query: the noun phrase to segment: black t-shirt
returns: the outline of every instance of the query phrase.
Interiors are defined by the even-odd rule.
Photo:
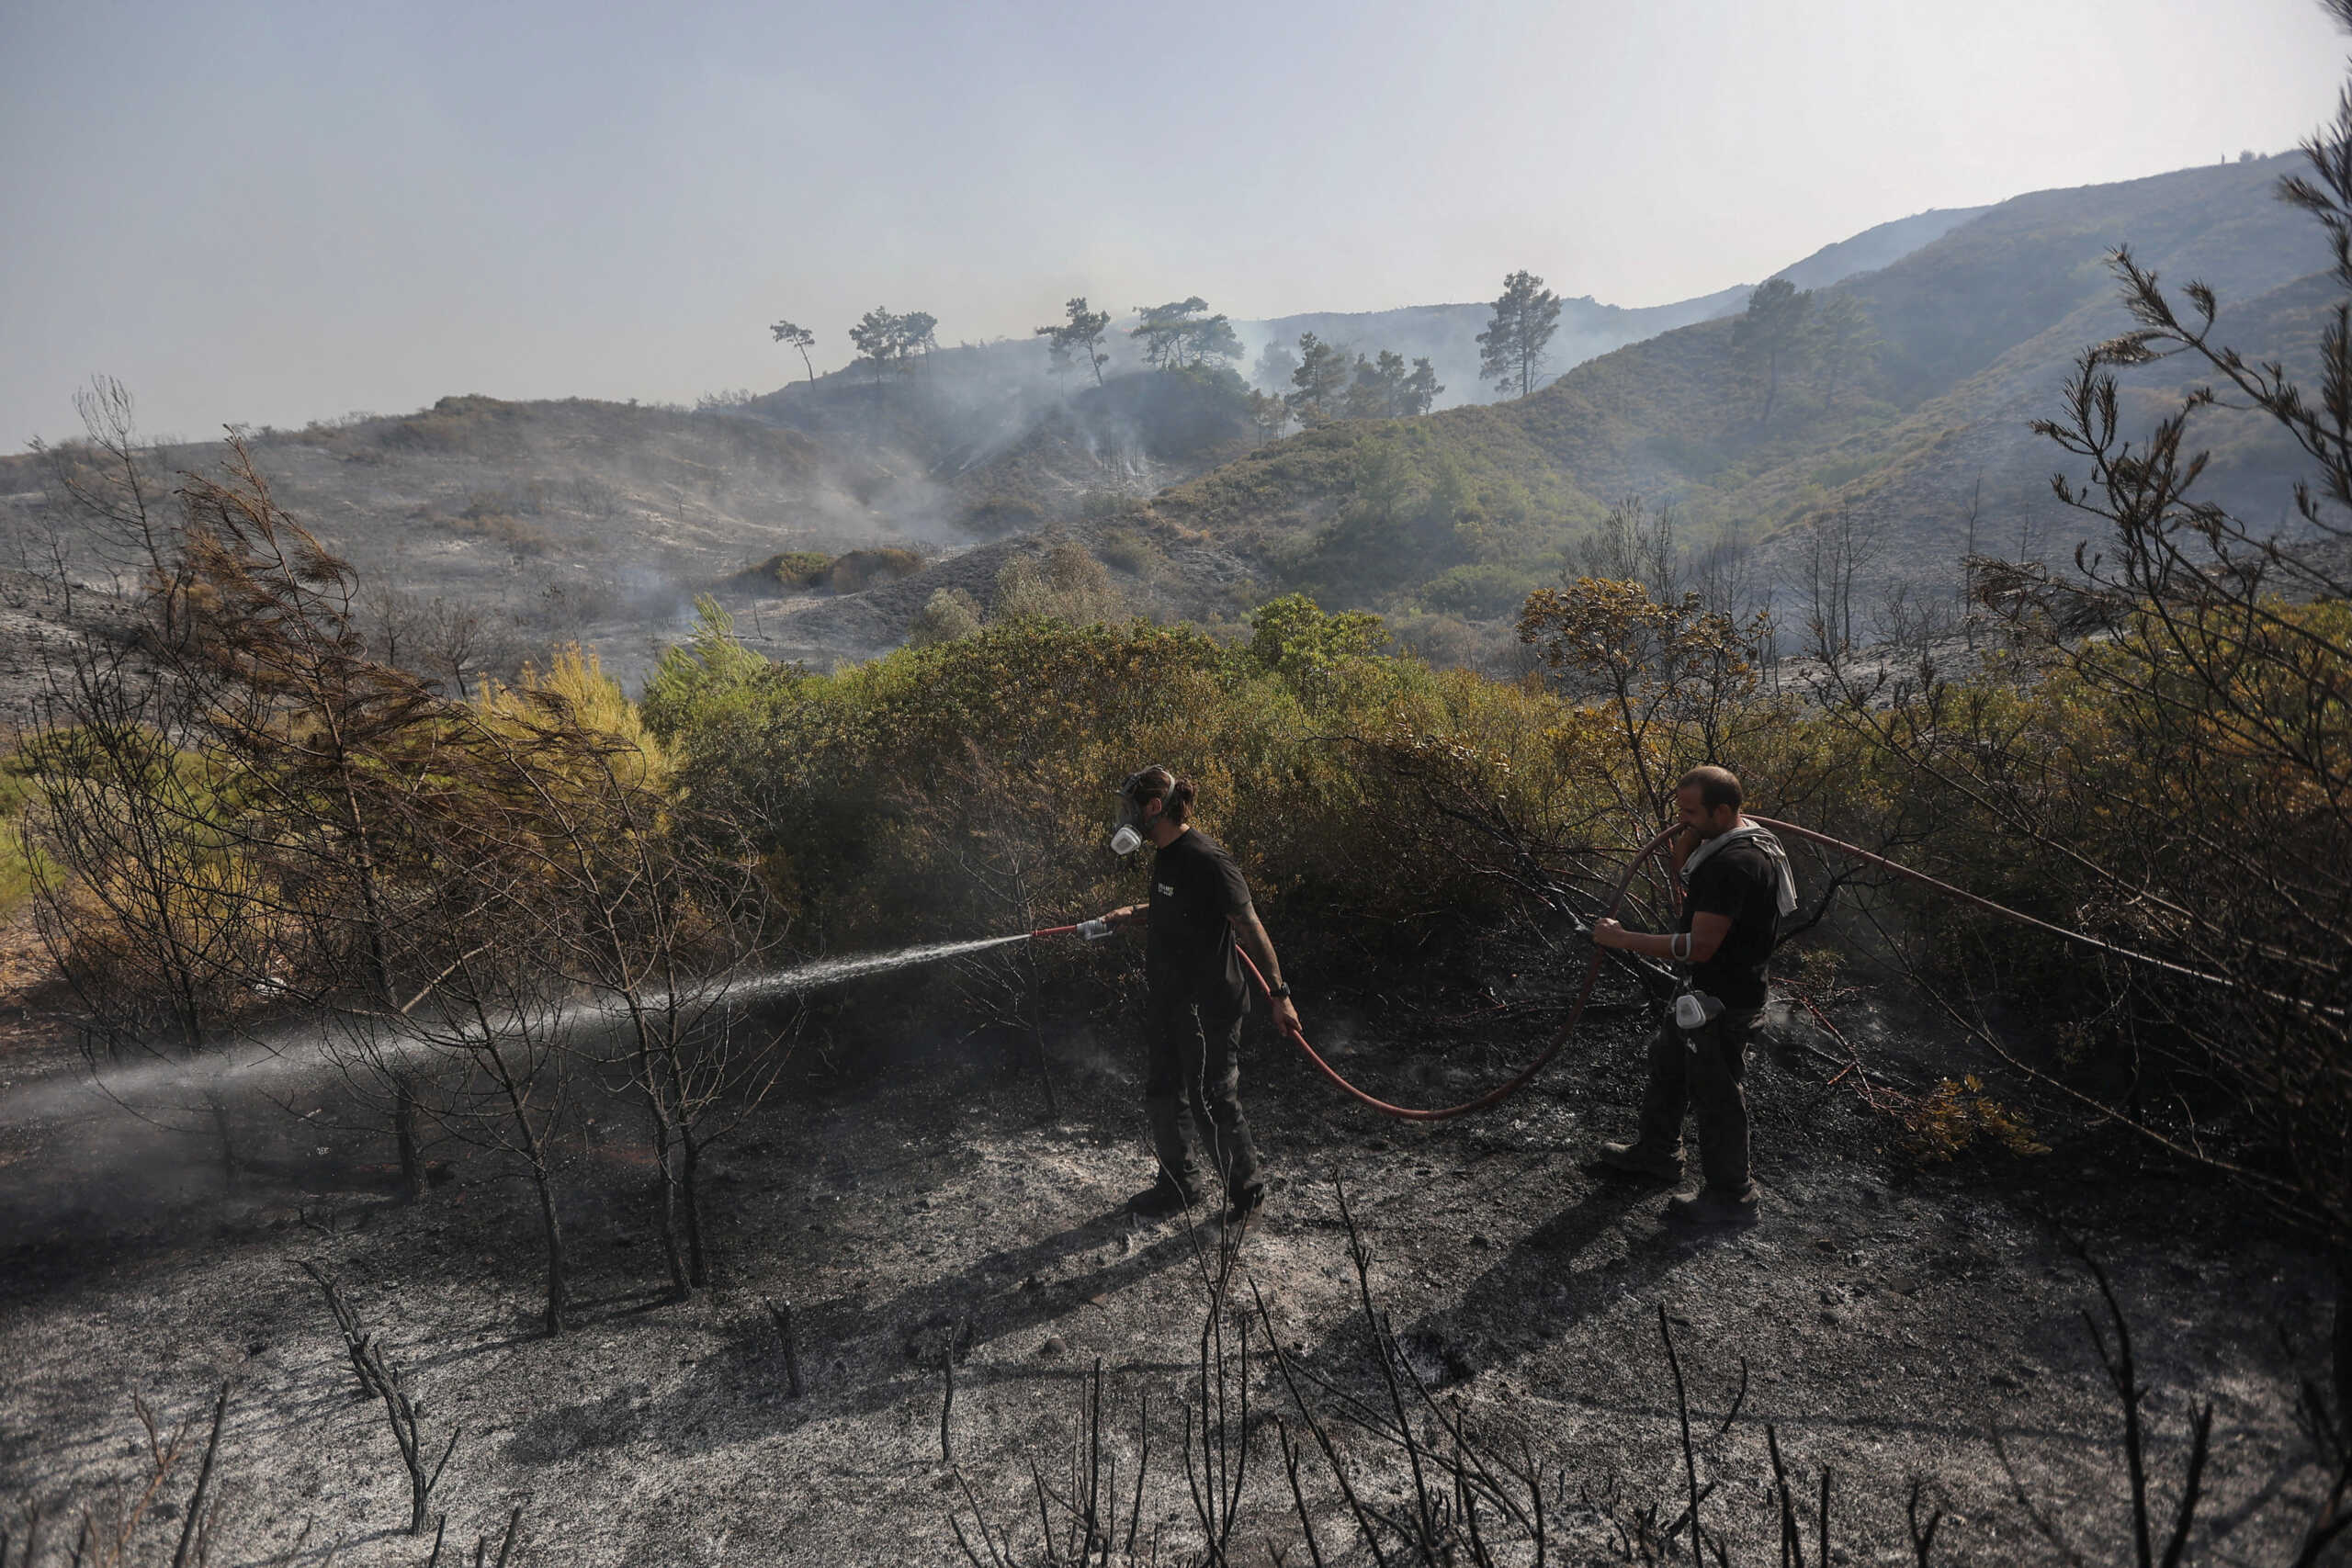
[[[1696,989],[1719,998],[1728,1008],[1744,1010],[1762,1008],[1766,996],[1766,973],[1777,926],[1780,875],[1771,859],[1752,841],[1743,840],[1712,853],[1690,875],[1679,931],[1690,931],[1695,914],[1711,913],[1729,917],[1733,925],[1709,962],[1691,965],[1691,981]]]
[[[1197,829],[1189,829],[1155,852],[1147,931],[1147,974],[1155,999],[1167,1002],[1193,1002],[1237,1012],[1245,1001],[1244,981],[1238,950],[1228,919],[1250,908],[1250,894],[1242,874],[1227,850]]]

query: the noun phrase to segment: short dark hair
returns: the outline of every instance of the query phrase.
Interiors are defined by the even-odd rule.
[[[1717,765],[1708,764],[1692,768],[1677,782],[1677,792],[1688,788],[1696,788],[1700,793],[1702,807],[1710,811],[1725,807],[1737,810],[1744,803],[1744,790],[1737,776],[1726,769]]]
[[[1177,778],[1168,768],[1153,764],[1129,776],[1123,792],[1139,805],[1150,799],[1161,799],[1166,820],[1182,826],[1189,820],[1190,809],[1196,794],[1192,781]]]

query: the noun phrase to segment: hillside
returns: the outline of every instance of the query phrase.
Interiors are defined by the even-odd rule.
[[[1642,310],[1566,300],[1555,363],[1594,354],[1525,402],[1460,405],[1415,421],[1348,423],[1264,446],[1234,374],[1055,373],[1032,340],[941,348],[901,375],[843,371],[698,411],[572,400],[528,404],[460,396],[412,414],[248,433],[255,458],[285,505],[359,567],[384,616],[457,614],[478,621],[494,668],[571,637],[590,639],[626,679],[685,626],[695,596],[782,552],[895,547],[931,558],[912,578],[848,593],[776,592],[741,600],[750,637],[777,657],[826,664],[893,647],[936,587],[987,593],[1004,559],[1071,532],[1111,566],[1130,607],[1219,622],[1286,587],[1389,613],[1438,658],[1491,659],[1507,640],[1497,628],[1615,498],[1636,493],[1677,507],[1695,536],[1737,524],[1753,536],[1842,501],[1873,508],[1905,534],[1910,561],[1939,570],[1980,479],[1982,537],[2063,541],[2070,525],[2047,497],[2049,455],[2024,427],[2050,410],[2073,354],[2122,324],[2101,257],[2125,240],[2170,276],[2205,276],[2243,310],[2247,347],[2309,340],[2315,299],[2297,284],[2325,260],[2307,227],[2269,196],[2283,159],[2018,197],[1993,209],[1922,213],[1824,248],[1782,275],[1860,302],[1883,344],[1834,396],[1807,370],[1783,377],[1769,427],[1758,423],[1758,388],[1728,351],[1744,288]],[[1453,397],[1475,393],[1475,341],[1486,307],[1464,305],[1242,323],[1248,333],[1306,332],[1435,358]],[[52,501],[40,457],[0,457],[0,562],[38,565],[58,537],[86,582],[106,576]],[[2240,433],[2226,444],[2214,479],[2232,493],[2267,494],[2278,452]],[[218,447],[188,445],[153,453],[151,479],[217,463]]]
[[[731,571],[782,548],[833,550],[880,541],[927,547],[959,539],[953,498],[917,466],[876,452],[839,452],[799,434],[718,414],[583,400],[526,403],[454,396],[414,414],[248,433],[248,447],[278,502],[358,569],[376,618],[414,612],[436,600],[480,619],[482,637],[528,658],[553,641],[583,637],[598,642],[615,669],[633,672],[689,618],[694,596]],[[61,506],[45,458],[28,455],[0,459],[0,560],[17,566],[46,565],[52,537],[85,583],[111,575],[72,511]],[[224,456],[217,443],[156,448],[144,460],[152,494],[165,496],[178,473],[216,469]]]
[[[1354,313],[1317,312],[1237,323],[1237,330],[1253,348],[1264,343],[1294,344],[1303,332],[1368,353],[1385,347],[1406,356],[1429,356],[1445,388],[1439,408],[1489,400],[1494,391],[1480,383],[1476,336],[1487,324],[1492,308],[1484,301]],[[1556,335],[1550,344],[1552,373],[1559,374],[1618,348],[1690,324],[1735,315],[1744,309],[1752,286],[1742,284],[1710,294],[1658,306],[1626,308],[1599,302],[1589,296],[1563,299]],[[1987,210],[1973,208],[1935,209],[1883,224],[1830,245],[1774,274],[1811,289],[1890,265]]]
[[[1350,603],[1477,616],[1505,615],[1526,586],[1558,569],[1563,547],[1619,496],[1674,505],[1695,536],[1739,526],[1752,538],[1849,502],[1883,518],[1897,541],[1900,570],[1940,570],[1958,550],[1955,530],[1981,476],[1983,540],[2028,536],[2054,548],[2080,532],[2048,492],[2056,450],[2030,434],[2028,420],[2052,414],[2075,355],[2127,326],[2104,258],[2125,243],[2169,280],[2205,279],[2221,292],[2231,338],[2252,354],[2308,338],[2324,242],[2272,192],[2291,160],[2278,158],[2018,197],[1989,209],[1879,270],[1851,276],[1815,297],[1849,296],[1864,309],[1883,344],[1835,395],[1806,367],[1783,372],[1769,426],[1760,423],[1762,386],[1733,355],[1731,321],[1701,321],[1593,359],[1521,403],[1445,411],[1419,421],[1346,424],[1291,438],[1155,499],[1159,521],[1245,547],[1275,577]],[[2283,497],[2278,450],[2217,425],[2229,449],[2214,480],[2228,498]],[[2145,411],[2177,378],[2164,366],[2136,374],[2134,407]]]

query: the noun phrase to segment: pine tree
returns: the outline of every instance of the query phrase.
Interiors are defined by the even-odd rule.
[[[1285,404],[1303,428],[1311,430],[1342,416],[1351,367],[1342,349],[1321,342],[1310,332],[1299,338],[1300,365],[1291,377],[1296,389],[1284,398]]]
[[[1402,383],[1397,412],[1400,415],[1420,415],[1430,412],[1436,397],[1446,389],[1437,380],[1431,361],[1426,357],[1417,357],[1412,362],[1412,371]]]
[[[1735,354],[1749,365],[1762,367],[1766,382],[1765,399],[1758,421],[1759,427],[1769,423],[1782,362],[1804,352],[1813,296],[1810,290],[1799,290],[1784,276],[1767,280],[1751,293],[1745,314],[1735,321],[1732,341]]]
[[[775,341],[799,350],[809,380],[814,383],[813,366],[807,352],[815,341],[816,333],[787,320],[777,321],[770,327]]]
[[[1102,367],[1108,359],[1101,348],[1111,319],[1108,311],[1089,311],[1086,297],[1076,297],[1066,302],[1066,321],[1035,328],[1033,335],[1046,337],[1055,369],[1068,370],[1076,356],[1081,355],[1093,373],[1099,388],[1102,383]]]
[[[1172,369],[1196,367],[1214,358],[1230,360],[1241,358],[1244,351],[1228,318],[1223,314],[1208,315],[1206,302],[1198,296],[1159,305],[1135,307],[1139,321],[1127,334],[1142,343],[1145,359],[1156,368]]]
[[[1487,330],[1478,335],[1482,377],[1521,398],[1530,395],[1538,384],[1561,307],[1558,297],[1544,286],[1544,279],[1522,269],[1506,276],[1503,292],[1493,303],[1493,314]]]

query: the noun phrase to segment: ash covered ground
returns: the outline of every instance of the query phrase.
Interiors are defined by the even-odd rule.
[[[720,1284],[691,1303],[671,1302],[643,1198],[648,1156],[623,1106],[594,1109],[574,1135],[566,1191],[580,1327],[555,1340],[537,1334],[538,1242],[528,1191],[482,1154],[445,1148],[449,1178],[414,1207],[390,1197],[383,1139],[338,1122],[331,1084],[294,1078],[276,1087],[303,1122],[256,1099],[233,1115],[245,1168],[229,1179],[207,1137],[164,1133],[58,1084],[76,1069],[69,1042],[24,1009],[0,1052],[0,1500],[43,1499],[53,1517],[135,1483],[146,1461],[134,1394],[172,1422],[207,1412],[219,1379],[232,1385],[216,1486],[220,1563],[424,1564],[381,1405],[357,1398],[342,1341],[298,1258],[319,1264],[408,1371],[429,1441],[463,1428],[435,1503],[460,1553],[524,1509],[514,1563],[961,1562],[951,1512],[978,1546],[968,1494],[1017,1562],[1044,1562],[1031,1468],[1067,1491],[1078,1414],[1097,1359],[1124,1540],[1140,1434],[1149,1432],[1136,1559],[1193,1562],[1202,1546],[1183,1458],[1218,1228],[1131,1222],[1121,1205],[1147,1177],[1136,1045],[1109,1033],[1049,1041],[1061,1113],[1045,1118],[1034,1063],[988,1045],[907,1042],[863,1061],[813,1035],[796,1077],[723,1147],[710,1187]],[[1342,1180],[1372,1257],[1371,1287],[1414,1371],[1499,1450],[1532,1454],[1544,1476],[1552,1562],[1622,1562],[1639,1511],[1673,1525],[1688,1495],[1676,1400],[1657,1324],[1664,1306],[1688,1382],[1704,1520],[1739,1562],[1778,1561],[1766,1424],[1806,1495],[1832,1470],[1834,1562],[1911,1562],[1904,1507],[1915,1478],[1945,1513],[1935,1562],[2063,1562],[2030,1516],[2041,1511],[2090,1562],[2130,1560],[2120,1414],[2078,1314],[2098,1300],[2069,1235],[2108,1267],[2135,1334],[2159,1506],[2177,1493],[2194,1404],[2212,1403],[2211,1467],[2191,1562],[2285,1562],[2324,1484],[2297,1422],[2297,1382],[2322,1370],[2328,1283],[2314,1261],[2250,1221],[2230,1191],[2143,1164],[2112,1136],[2044,1127],[2054,1151],[1922,1163],[1857,1096],[1808,1022],[1779,1021],[1749,1070],[1768,1217],[1753,1231],[1691,1238],[1660,1224],[1664,1195],[1587,1174],[1591,1144],[1629,1128],[1645,1021],[1623,1006],[1600,1016],[1533,1090],[1495,1112],[1429,1130],[1380,1120],[1339,1097],[1252,1021],[1244,1095],[1279,1183],[1238,1250],[1230,1329],[1254,1292],[1371,1503],[1409,1501],[1407,1457],[1342,1419],[1340,1404],[1383,1394],[1331,1179]],[[1464,1099],[1537,1047],[1559,1008],[1560,978],[1535,966],[1480,995],[1306,998],[1307,1022],[1346,1072],[1419,1104]],[[1248,1355],[1253,1444],[1230,1561],[1305,1561],[1272,1421],[1301,1429],[1278,1366],[1255,1336]],[[1879,990],[1836,1014],[1883,1080],[1919,1087],[1973,1067]],[[1345,1506],[1311,1463],[1302,1482],[1329,1560],[1341,1561]],[[164,1488],[147,1555],[166,1562],[191,1478]],[[791,1305],[805,1393],[792,1398],[769,1302]],[[952,1462],[942,1456],[943,1357],[953,1364]]]

